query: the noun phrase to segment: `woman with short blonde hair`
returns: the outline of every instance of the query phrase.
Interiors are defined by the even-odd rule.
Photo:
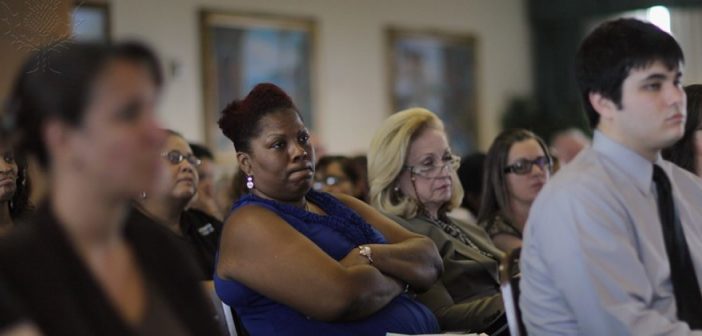
[[[387,119],[376,133],[371,143],[368,159],[371,204],[409,230],[430,237],[441,254],[445,272],[428,292],[417,295],[418,300],[428,306],[437,317],[442,330],[447,331],[457,330],[498,335],[506,330],[497,272],[499,261],[503,254],[494,246],[486,232],[480,227],[447,216],[447,212],[461,203],[463,191],[456,173],[460,160],[452,154],[442,122],[433,112],[420,108],[413,108],[396,113]]]
[[[415,217],[421,209],[422,205],[416,198],[401,194],[395,183],[398,176],[407,168],[404,164],[411,142],[419,133],[429,128],[444,132],[443,122],[432,112],[423,108],[413,108],[394,114],[388,118],[377,131],[371,143],[371,147],[368,157],[368,168],[371,204],[378,209],[386,213],[407,218]],[[452,184],[452,197],[441,210],[447,212],[460,205],[464,192],[456,173],[454,169],[450,173]]]

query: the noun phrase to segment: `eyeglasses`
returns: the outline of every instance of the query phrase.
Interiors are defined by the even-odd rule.
[[[412,174],[428,178],[433,178],[439,176],[444,169],[449,168],[454,171],[457,170],[460,165],[460,158],[456,156],[452,155],[441,159],[438,164],[422,165],[414,165],[416,166],[405,165],[403,168],[409,170]]]
[[[196,167],[201,164],[201,160],[196,157],[192,154],[184,154],[176,150],[171,151],[160,154],[167,159],[171,164],[175,165],[180,164],[183,160],[187,160],[190,164]]]
[[[325,186],[334,186],[347,181],[348,179],[344,177],[336,176],[327,176],[320,179],[318,179],[314,182],[313,187],[314,189],[318,191],[322,190]]]
[[[551,172],[552,163],[549,157],[545,156],[540,156],[533,160],[521,159],[509,165],[504,168],[504,173],[514,173],[518,175],[526,175],[532,171],[533,165],[537,165],[542,171],[546,171]]]

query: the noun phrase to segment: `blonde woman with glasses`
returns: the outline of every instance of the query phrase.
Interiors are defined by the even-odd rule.
[[[489,237],[480,227],[448,217],[447,212],[459,205],[463,196],[463,190],[456,174],[460,159],[452,154],[441,120],[433,113],[425,109],[415,108],[396,113],[384,122],[373,138],[368,157],[370,196],[372,205],[411,231],[427,236],[433,240],[442,256],[445,272],[429,291],[419,294],[417,298],[433,310],[443,331],[457,331],[484,332],[493,335],[506,331],[498,279],[498,263],[503,254],[494,246]]]

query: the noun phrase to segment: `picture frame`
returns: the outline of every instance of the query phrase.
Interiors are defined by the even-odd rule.
[[[422,107],[434,112],[443,121],[453,152],[458,155],[466,155],[478,150],[478,105],[477,40],[472,34],[425,30],[394,28],[388,28],[386,32],[387,46],[387,66],[389,70],[388,92],[391,98],[391,113],[414,107]]]
[[[314,106],[313,91],[316,65],[315,58],[316,23],[313,19],[304,18],[203,10],[200,14],[201,39],[202,43],[204,116],[206,142],[217,156],[234,152],[233,144],[222,133],[217,124],[221,111],[235,99],[243,99],[257,83],[268,82],[278,85],[291,97],[301,114],[307,127],[314,128]]]
[[[80,1],[75,3],[71,13],[71,37],[78,41],[107,43],[111,41],[111,31],[110,10],[109,3],[93,2]]]

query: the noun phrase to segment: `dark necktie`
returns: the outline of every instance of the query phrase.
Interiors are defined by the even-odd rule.
[[[653,164],[653,179],[656,185],[658,207],[666,250],[671,270],[671,280],[675,297],[678,316],[680,320],[688,323],[691,329],[702,329],[702,297],[694,267],[681,223],[676,213],[670,181],[661,167]]]

